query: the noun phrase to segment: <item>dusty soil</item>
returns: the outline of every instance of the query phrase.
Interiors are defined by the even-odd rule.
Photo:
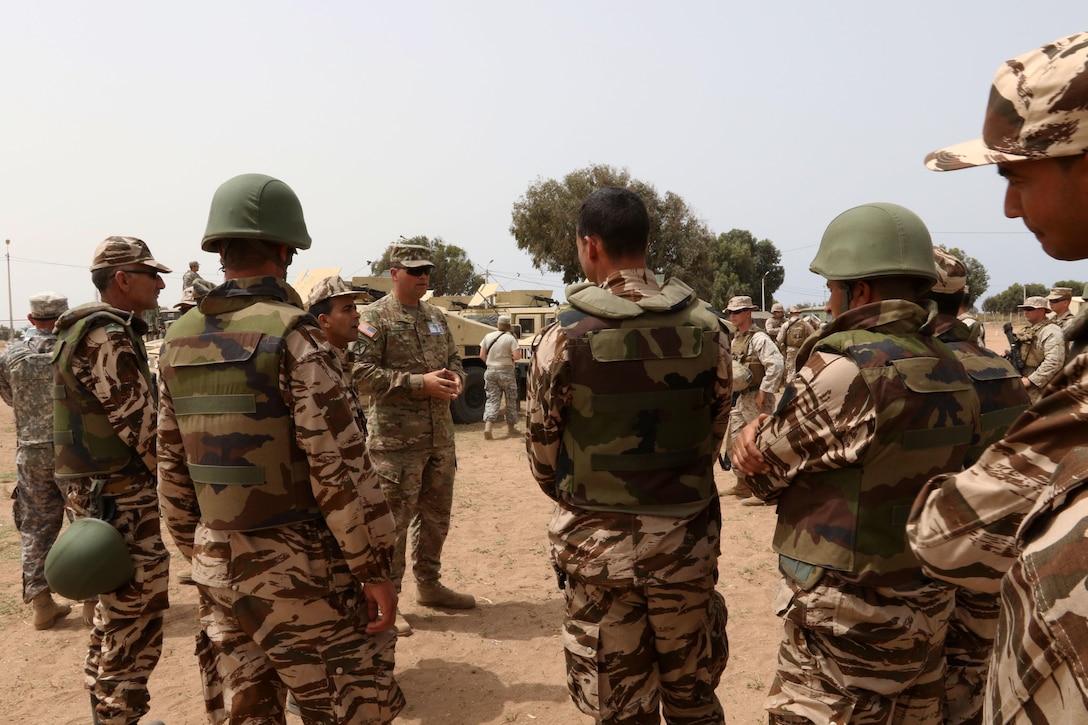
[[[406,581],[401,607],[416,633],[397,642],[396,673],[409,705],[398,721],[407,725],[477,725],[497,723],[564,725],[593,722],[579,713],[568,699],[559,634],[563,601],[546,558],[546,526],[552,507],[529,476],[522,439],[482,440],[482,424],[459,427],[457,437],[459,468],[451,531],[444,555],[444,580],[453,587],[476,594],[480,606],[464,613],[437,611],[415,605],[413,584]],[[32,629],[30,608],[22,604],[18,537],[10,516],[10,495],[15,479],[15,440],[10,409],[0,404],[0,493],[4,502],[0,517],[0,629],[4,634],[0,655],[0,711],[5,722],[80,725],[89,721],[88,698],[80,680],[88,635],[75,612],[48,632]],[[778,575],[770,544],[775,518],[773,507],[742,507],[734,497],[722,496],[723,532],[718,586],[729,607],[730,662],[718,690],[730,723],[765,723],[762,699],[773,677],[780,624],[770,605]],[[175,584],[170,586],[171,608],[166,614],[164,653],[150,681],[152,704],[150,715],[172,725],[201,725],[206,722],[193,647],[196,624],[196,589]],[[717,471],[717,484],[722,492],[733,485],[732,474]],[[986,333],[995,349],[1004,341],[998,325]],[[166,536],[176,563],[184,563]]]

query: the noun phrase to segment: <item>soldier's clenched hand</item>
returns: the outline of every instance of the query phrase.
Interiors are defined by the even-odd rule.
[[[365,630],[372,635],[387,630],[395,624],[398,601],[398,595],[391,580],[387,579],[379,584],[364,584],[364,594],[367,600],[368,612],[368,623]]]
[[[760,424],[770,416],[761,413],[757,418],[751,421],[741,429],[736,438],[730,452],[730,457],[734,468],[746,475],[764,474],[769,472],[770,468],[765,461],[756,444],[756,432]]]

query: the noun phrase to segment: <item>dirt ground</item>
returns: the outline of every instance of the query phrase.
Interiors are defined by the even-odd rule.
[[[416,633],[397,642],[396,675],[409,704],[397,723],[408,725],[477,725],[497,723],[560,725],[592,723],[575,709],[567,696],[560,632],[562,600],[546,558],[546,527],[552,507],[529,475],[522,439],[482,440],[482,424],[459,427],[457,435],[458,471],[452,525],[443,559],[445,583],[478,596],[477,609],[458,613],[427,609],[414,604],[414,586],[407,579],[400,606]],[[89,721],[88,696],[81,683],[82,663],[89,635],[75,612],[49,631],[32,629],[30,608],[21,602],[20,546],[10,515],[10,495],[15,479],[15,441],[10,408],[0,404],[0,572],[0,709],[6,722],[81,725]],[[770,609],[778,574],[770,543],[775,520],[774,507],[742,507],[734,497],[722,496],[723,532],[718,586],[729,607],[730,662],[718,690],[730,723],[765,723],[762,700],[773,678],[780,623]],[[151,679],[151,718],[163,719],[167,725],[201,725],[206,722],[193,649],[196,626],[196,589],[178,585],[172,575],[163,655]],[[733,474],[717,471],[717,482],[721,492],[733,485]],[[999,325],[986,333],[994,349],[1004,342]],[[175,562],[183,563],[167,537]]]

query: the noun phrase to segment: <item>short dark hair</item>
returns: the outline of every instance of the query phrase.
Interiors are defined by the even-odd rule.
[[[91,272],[92,282],[97,290],[101,292],[106,291],[115,273],[121,267],[107,267],[94,270]]]
[[[627,257],[645,253],[648,244],[650,224],[647,208],[639,196],[627,188],[605,187],[595,191],[584,200],[580,208],[577,223],[578,239],[588,236],[596,236],[601,240],[605,252],[611,257]]]
[[[936,303],[939,314],[957,316],[961,306],[965,306],[966,296],[963,290],[952,293],[939,293],[930,291],[924,297],[931,299]]]
[[[330,315],[332,311],[332,300],[335,299],[331,297],[322,300],[309,307],[308,311],[315,319],[321,315]]]
[[[239,239],[226,239],[218,240],[219,249],[223,268],[227,270],[234,269],[243,269],[261,264],[265,261],[272,261],[285,270],[290,265],[295,250],[289,247],[285,263],[280,263],[276,249],[279,245],[261,240],[241,238]]]

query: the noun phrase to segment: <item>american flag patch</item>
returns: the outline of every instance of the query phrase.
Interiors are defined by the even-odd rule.
[[[361,333],[369,338],[373,338],[377,331],[375,327],[365,322],[361,322],[359,325],[359,330]]]

